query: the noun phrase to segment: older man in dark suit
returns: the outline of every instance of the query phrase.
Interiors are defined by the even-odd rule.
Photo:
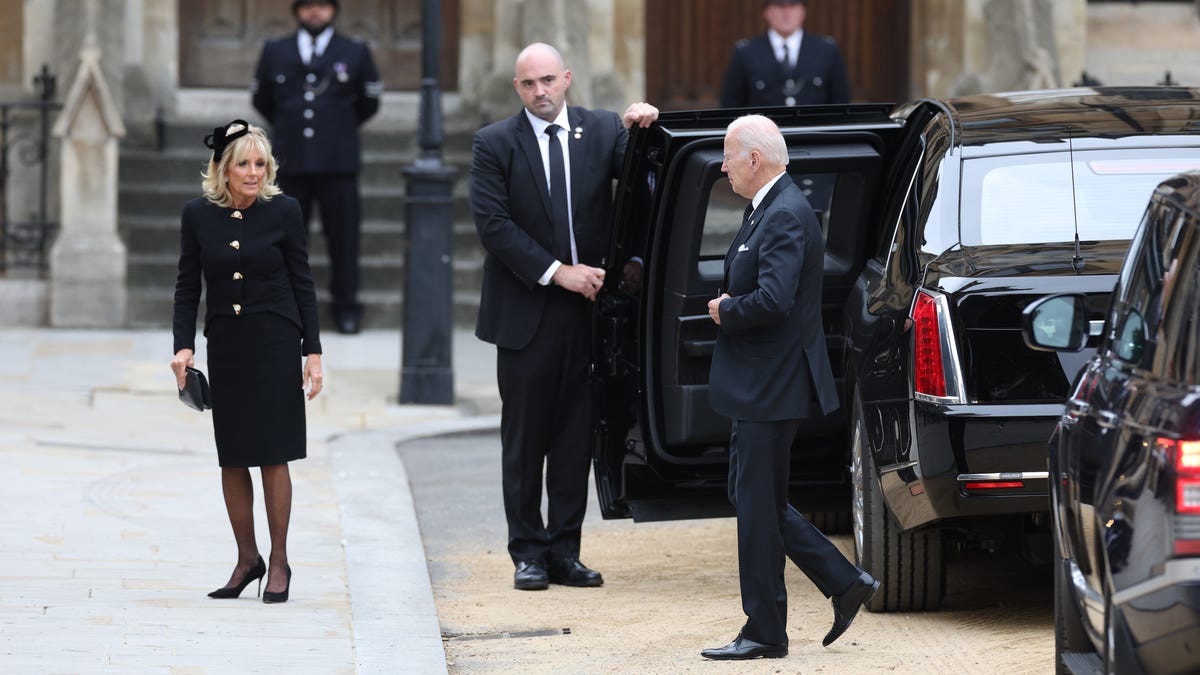
[[[804,32],[803,26],[807,10],[807,0],[765,0],[763,14],[769,28],[766,33],[753,38],[740,40],[735,45],[724,77],[720,98],[721,107],[726,108],[843,103],[849,102],[850,94],[844,61],[832,38]]]
[[[753,201],[725,259],[725,293],[708,303],[709,314],[719,327],[710,376],[710,400],[714,410],[733,419],[730,447],[729,496],[736,509],[741,596],[747,620],[739,635],[727,646],[701,652],[710,659],[778,658],[788,655],[786,590],[784,584],[785,553],[814,583],[824,595],[833,599],[834,624],[822,643],[828,645],[841,635],[880,583],[848,561],[830,541],[787,502],[790,450],[802,417],[832,412],[839,404],[826,348],[820,311],[824,250],[821,230],[805,196],[785,171],[788,160],[786,142],[774,123],[764,116],[752,115],[736,119],[727,129],[723,167],[735,192]]]
[[[611,227],[613,182],[622,166],[630,125],[650,126],[659,110],[645,103],[633,103],[620,118],[613,112],[564,105],[572,74],[554,46],[538,43],[526,47],[516,58],[514,85],[525,107],[516,114],[475,133],[469,199],[486,257],[476,336],[497,346],[497,377],[501,399],[502,478],[510,554],[515,565],[514,586],[522,590],[543,590],[550,582],[574,586],[600,586],[603,576],[579,562],[580,536],[588,492],[590,395],[587,373],[590,357],[590,307],[605,277],[601,267]],[[541,515],[543,467],[548,503],[547,521]]]

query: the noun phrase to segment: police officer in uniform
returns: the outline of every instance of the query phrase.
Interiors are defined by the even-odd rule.
[[[844,63],[833,38],[804,32],[803,25],[807,9],[807,0],[765,0],[763,14],[769,28],[765,34],[739,41],[735,44],[723,82],[719,103],[723,108],[848,103],[850,96]]]
[[[360,230],[361,213],[358,178],[361,163],[358,127],[378,111],[383,85],[366,44],[334,32],[332,23],[337,11],[337,0],[294,0],[293,11],[301,25],[295,34],[268,41],[263,48],[252,87],[253,105],[273,127],[273,143],[279,163],[279,183],[284,192],[300,202],[306,224],[311,220],[313,201],[318,202],[333,276],[330,285],[336,329],[343,333],[357,333],[360,327],[362,308],[358,301]]]

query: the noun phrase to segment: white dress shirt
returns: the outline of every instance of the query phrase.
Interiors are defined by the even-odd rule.
[[[306,65],[310,63],[314,55],[320,57],[327,47],[334,33],[332,26],[328,27],[315,38],[306,30],[302,28],[297,32],[298,47],[303,61]]]
[[[552,123],[542,119],[525,110],[526,115],[533,129],[539,148],[548,189],[550,189],[549,138],[545,131],[551,123],[559,125],[560,129],[557,135],[562,153],[567,190],[566,198],[570,239],[571,260],[569,264],[577,264],[578,258],[573,228],[573,214],[570,191],[571,179],[571,169],[569,145],[570,124],[566,106],[565,105]],[[542,285],[548,285],[555,272],[565,261],[555,260],[537,282]]]
[[[787,57],[789,67],[794,67],[797,61],[803,35],[803,30],[798,30],[794,32],[789,36],[785,38],[773,30],[769,29],[767,34],[776,58],[782,63]],[[787,51],[783,52],[786,46]]]

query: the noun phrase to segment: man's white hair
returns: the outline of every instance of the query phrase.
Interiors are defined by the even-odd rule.
[[[786,167],[788,163],[788,152],[785,140],[777,126],[771,119],[761,115],[753,114],[736,118],[727,128],[727,137],[736,133],[738,151],[744,155],[757,150],[764,160],[771,165]]]

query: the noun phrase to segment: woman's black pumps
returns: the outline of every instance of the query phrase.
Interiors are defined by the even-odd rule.
[[[265,603],[280,603],[287,602],[290,589],[290,581],[292,576],[292,572],[290,565],[286,565],[287,585],[283,591],[278,592],[264,591],[262,594],[262,601]]]
[[[221,588],[209,593],[208,596],[217,599],[223,599],[238,598],[244,589],[251,581],[258,580],[259,584],[258,589],[261,593],[262,580],[266,573],[266,564],[260,555],[257,561],[242,580],[236,585]],[[263,594],[265,602],[267,594]],[[286,601],[286,590],[284,594]]]

